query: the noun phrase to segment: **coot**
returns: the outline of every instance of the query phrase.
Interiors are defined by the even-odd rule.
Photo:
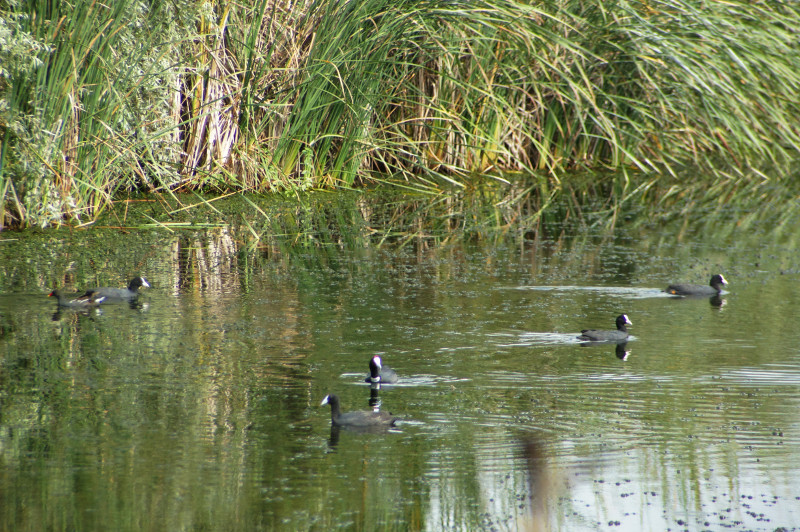
[[[728,284],[722,275],[716,274],[711,277],[709,285],[685,284],[672,284],[667,287],[666,292],[673,295],[686,296],[712,296],[717,295],[722,291],[722,286]]]
[[[146,279],[140,276],[132,279],[129,283],[127,288],[100,287],[89,290],[84,295],[92,293],[105,297],[106,301],[117,300],[122,300],[129,301],[138,297],[140,287],[150,288],[150,286]]]
[[[382,364],[381,356],[375,354],[369,362],[370,373],[364,381],[373,384],[393,384],[398,382],[398,377],[396,372],[391,368]]]
[[[595,342],[617,342],[626,340],[629,336],[625,325],[632,325],[632,323],[625,314],[622,314],[616,318],[617,330],[602,330],[590,329],[582,330],[581,335],[577,337],[579,340]]]
[[[103,296],[99,296],[94,292],[90,291],[78,297],[72,296],[65,296],[59,289],[49,292],[48,297],[56,297],[58,306],[62,307],[77,308],[88,308],[97,306],[107,299]]]
[[[341,413],[339,400],[336,395],[330,394],[323,399],[321,405],[329,404],[331,408],[331,420],[333,426],[359,428],[381,426],[394,426],[397,418],[386,412],[374,411],[354,411],[345,413]]]

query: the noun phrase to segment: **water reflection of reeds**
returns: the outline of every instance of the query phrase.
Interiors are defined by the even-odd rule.
[[[724,244],[706,240],[665,247],[665,240],[642,233],[618,241],[582,236],[519,246],[513,239],[485,245],[464,241],[380,249],[311,239],[302,244],[271,237],[250,248],[247,231],[232,227],[189,235],[132,235],[120,245],[92,239],[49,243],[42,255],[28,253],[35,240],[15,248],[29,262],[11,265],[2,275],[30,293],[2,296],[1,388],[4,495],[36,508],[44,492],[67,515],[75,508],[57,494],[76,493],[102,515],[122,513],[133,521],[143,507],[159,515],[158,525],[189,528],[208,517],[209,528],[257,523],[334,528],[354,525],[441,529],[522,526],[538,516],[561,529],[599,520],[641,523],[642,515],[665,528],[677,518],[688,522],[721,511],[712,496],[737,509],[721,492],[752,495],[754,491],[783,496],[797,474],[794,460],[800,443],[794,421],[797,408],[796,275],[778,273],[793,260],[793,247],[764,242],[761,235]],[[386,351],[407,378],[390,390],[382,390],[381,407],[408,414],[410,421],[389,435],[340,434],[335,453],[328,453],[329,419],[315,405],[334,386],[360,407],[368,406],[369,388],[363,382],[366,354]],[[142,295],[147,308],[110,307],[94,317],[74,313],[51,322],[52,308],[36,284],[57,277],[82,287],[103,275],[124,280],[132,268],[147,275],[155,287]],[[703,301],[637,296],[676,278],[699,276],[722,260],[737,274],[722,312]],[[614,345],[581,348],[571,338],[587,320],[602,325],[622,303],[636,308],[634,355],[622,362]],[[746,248],[765,249],[756,273]],[[538,446],[533,465],[524,452],[532,433]],[[786,522],[788,504],[781,498],[770,507]],[[637,506],[636,517],[618,512],[630,503]],[[393,466],[373,475],[388,459]]]
[[[178,235],[173,244],[174,248],[172,259],[176,266],[175,292],[186,292],[193,289],[217,295],[237,293],[240,288],[240,274],[238,246],[233,237],[229,227],[223,227],[190,236]]]

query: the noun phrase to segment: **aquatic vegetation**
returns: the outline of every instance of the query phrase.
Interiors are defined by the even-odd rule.
[[[712,203],[756,202],[780,189],[780,201],[794,201],[800,133],[794,122],[800,107],[797,98],[800,6],[789,3],[744,3],[667,0],[645,2],[556,0],[537,3],[503,0],[464,3],[373,0],[355,3],[342,0],[260,0],[252,4],[119,1],[109,6],[85,0],[67,4],[50,0],[30,0],[0,5],[0,226],[27,226],[93,222],[112,202],[129,192],[270,192],[293,196],[312,189],[337,189],[378,182],[425,194],[435,203],[491,180],[500,183],[498,205],[537,204],[531,217],[547,216],[564,198],[576,218],[597,202],[611,224],[624,206],[636,202],[654,209],[688,209]]]

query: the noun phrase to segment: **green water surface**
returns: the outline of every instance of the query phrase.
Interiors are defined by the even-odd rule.
[[[708,230],[619,228],[612,232],[574,231],[531,240],[391,246],[308,245],[287,253],[247,245],[248,230],[224,226],[206,230],[125,232],[111,229],[2,236],[0,250],[5,265],[0,280],[0,530],[232,530],[522,530],[768,530],[800,528],[800,276],[796,230],[767,227],[716,234]],[[327,393],[338,393],[345,410],[371,408],[366,364],[376,352],[402,376],[399,384],[379,390],[380,408],[402,417],[396,428],[380,432],[331,431],[330,410],[318,404]],[[136,305],[110,304],[89,312],[61,311],[45,296],[55,285],[78,289],[99,284],[122,286],[135,274],[144,274],[151,283]],[[717,271],[731,282],[721,301],[667,298],[659,291],[672,281],[705,282]],[[622,311],[631,318],[633,339],[621,350],[614,345],[582,346],[574,338],[582,328],[609,328]]]

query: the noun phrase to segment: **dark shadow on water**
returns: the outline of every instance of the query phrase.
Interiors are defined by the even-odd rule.
[[[329,438],[328,442],[328,446],[331,450],[335,450],[338,444],[341,430],[337,425],[331,425]]]
[[[146,309],[148,305],[146,303],[142,302],[137,298],[135,298],[127,302],[130,309],[135,310],[144,310]]]
[[[626,345],[633,337],[629,337],[623,340],[614,340],[592,341],[583,341],[579,342],[582,347],[607,346],[614,345]]]
[[[718,294],[714,296],[711,296],[708,300],[708,301],[711,306],[716,308],[720,308],[724,307],[726,302],[724,297],[722,297]]]
[[[615,356],[619,359],[625,361],[628,357],[630,355],[631,351],[627,349],[627,342],[623,343],[616,344],[615,351]]]
[[[100,316],[103,312],[101,308],[74,308],[58,306],[52,317],[52,321],[58,321],[71,316],[84,316],[93,320],[96,316]]]
[[[332,451],[336,448],[339,442],[341,432],[346,432],[360,434],[385,434],[389,433],[392,427],[385,425],[361,426],[362,427],[347,426],[331,425],[330,436],[328,442],[328,446]]]
[[[587,342],[581,342],[581,347],[587,347],[614,346],[614,353],[617,358],[623,361],[627,359],[631,352],[628,348],[628,340],[623,341],[609,341]]]
[[[86,316],[93,320],[97,316],[102,316],[109,307],[115,307],[119,308],[124,305],[132,310],[139,312],[144,312],[148,310],[149,306],[148,302],[143,302],[136,299],[128,301],[119,301],[122,305],[112,302],[104,303],[103,305],[89,308],[69,307],[58,305],[52,316],[52,321],[58,321],[65,317],[77,315]]]
[[[709,298],[709,302],[712,307],[720,308],[724,306],[726,304],[726,300],[719,295],[716,295]]]
[[[703,300],[708,299],[709,304],[713,307],[720,308],[726,305],[727,303],[726,299],[720,294],[715,294],[709,298],[707,295],[701,295],[697,296],[691,295],[686,295],[674,296],[670,295],[669,298],[675,300]]]
[[[370,397],[368,403],[370,407],[376,411],[380,409],[381,401],[379,396],[379,392],[381,387],[380,383],[371,385],[370,390]]]

